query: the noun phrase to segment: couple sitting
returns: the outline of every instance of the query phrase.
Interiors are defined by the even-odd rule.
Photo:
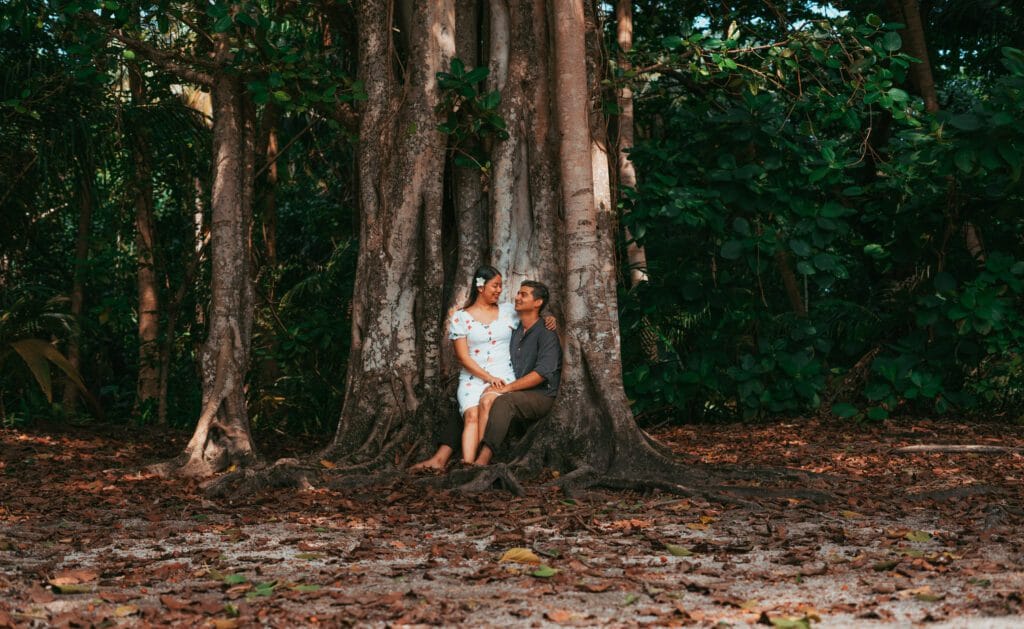
[[[543,283],[528,280],[523,282],[514,299],[514,304],[497,303],[503,289],[501,274],[491,266],[482,266],[475,272],[467,305],[453,314],[450,321],[450,334],[457,358],[461,365],[457,396],[463,423],[460,440],[458,421],[453,418],[445,419],[435,455],[410,467],[411,471],[442,470],[461,442],[463,464],[486,465],[500,447],[513,423],[532,423],[550,412],[560,385],[561,351],[552,316],[541,320],[540,313],[549,300],[549,291]]]

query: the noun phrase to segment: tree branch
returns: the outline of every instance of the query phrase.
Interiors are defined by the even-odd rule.
[[[126,47],[149,61],[174,74],[183,80],[208,87],[213,84],[213,76],[210,72],[195,69],[196,66],[213,69],[213,63],[192,57],[184,58],[180,56],[158,48],[134,37],[128,35],[120,28],[113,27],[94,13],[86,11],[81,13],[85,20],[104,31],[110,38],[118,40]]]

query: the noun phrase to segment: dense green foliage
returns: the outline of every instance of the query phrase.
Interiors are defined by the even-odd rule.
[[[646,249],[650,282],[621,293],[626,386],[638,415],[686,420],[824,413],[877,420],[893,414],[1017,414],[1024,399],[1024,222],[1021,172],[1024,161],[1024,15],[998,2],[977,11],[969,1],[923,3],[922,16],[941,108],[929,113],[910,76],[917,60],[907,52],[903,24],[878,13],[881,3],[847,2],[838,10],[802,2],[735,2],[728,13],[712,14],[707,3],[635,1],[633,71],[623,76],[608,62],[609,88],[629,81],[636,96],[638,188],[625,192],[623,221]],[[63,353],[74,337],[82,344],[81,376],[110,417],[154,421],[153,408],[135,404],[138,350],[133,148],[141,138],[151,159],[162,345],[169,350],[168,397],[171,423],[191,425],[200,407],[197,347],[203,342],[210,278],[195,217],[209,208],[211,132],[188,82],[97,29],[96,18],[204,73],[214,35],[228,32],[236,46],[228,71],[242,74],[262,131],[273,127],[279,149],[274,180],[267,177],[271,162],[258,162],[253,257],[257,279],[257,311],[248,396],[257,428],[329,431],[338,417],[350,339],[348,314],[358,242],[351,104],[365,98],[356,76],[355,36],[349,3],[52,2],[21,0],[0,5],[0,261],[0,413],[7,422],[65,414],[10,343],[41,338]],[[458,60],[440,75],[443,123],[457,166],[487,172],[486,148],[506,137],[498,93],[485,90],[486,67],[467,68]],[[68,315],[80,215],[91,206],[89,254],[79,267],[84,288],[84,309],[77,321]],[[126,74],[137,66],[145,79],[145,102],[134,101]],[[658,357],[653,359],[640,338],[658,337]]]
[[[902,51],[901,25],[869,15],[813,19],[771,41],[748,35],[734,22],[722,33],[696,30],[640,42],[634,64],[656,68],[639,87],[643,139],[632,153],[643,183],[628,195],[626,223],[646,248],[652,281],[626,297],[625,327],[636,333],[649,321],[662,337],[663,357],[656,365],[632,355],[627,380],[639,411],[673,410],[691,417],[750,417],[823,412],[880,419],[894,413],[1002,412],[1024,401],[1024,371],[1020,353],[1024,336],[1024,274],[1022,198],[1024,56],[1017,48],[1002,48],[1003,71],[957,81],[944,92],[950,107],[931,115],[910,91],[907,71],[915,60]],[[964,242],[968,223],[984,237],[982,257],[975,259]]]

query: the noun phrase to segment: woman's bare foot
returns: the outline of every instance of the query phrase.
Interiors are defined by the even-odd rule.
[[[434,455],[427,459],[411,466],[407,469],[410,473],[431,472],[439,472],[444,470],[453,452],[449,446],[442,445]]]

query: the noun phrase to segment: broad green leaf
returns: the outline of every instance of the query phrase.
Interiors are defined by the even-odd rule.
[[[235,574],[231,574],[223,576],[223,583],[230,585],[236,585],[248,582],[247,578],[244,574],[236,573]]]
[[[970,173],[974,168],[976,157],[975,152],[969,148],[964,148],[957,151],[954,158],[954,162],[958,169],[965,173]]]
[[[810,245],[805,241],[798,239],[791,239],[789,243],[791,250],[799,256],[804,257],[810,256],[812,249]]]
[[[881,407],[873,407],[868,410],[867,416],[870,420],[875,421],[879,421],[889,418],[889,413],[885,408]]]
[[[886,51],[893,52],[898,51],[902,45],[902,37],[896,32],[891,32],[886,33],[882,38],[882,46]]]
[[[532,576],[542,578],[549,578],[556,574],[559,571],[546,565],[540,565],[537,569],[530,573]]]
[[[927,542],[932,539],[932,535],[925,531],[916,530],[906,533],[904,536],[908,541],[920,543]]]
[[[771,625],[779,629],[810,629],[811,625],[811,620],[807,617],[779,617],[775,618],[770,618]]]
[[[848,418],[856,415],[859,411],[857,407],[848,403],[840,403],[833,406],[831,410],[834,415],[841,418]]]
[[[881,259],[887,256],[888,254],[880,244],[872,243],[865,246],[863,250],[865,254],[875,259]]]
[[[737,240],[729,240],[724,243],[721,248],[721,255],[724,259],[731,260],[737,259],[742,255],[744,247],[742,242]]]
[[[665,547],[671,555],[685,557],[693,555],[693,552],[685,547],[673,544],[665,544]]]
[[[946,292],[952,292],[956,290],[957,284],[955,277],[949,273],[944,271],[936,273],[933,281],[937,291],[945,293]]]
[[[964,113],[952,117],[949,122],[951,126],[963,131],[974,131],[980,128],[982,124],[980,118],[976,115],[972,113]]]
[[[894,103],[901,103],[905,102],[909,100],[909,95],[903,90],[895,87],[888,90],[888,94]]]
[[[321,586],[316,584],[298,584],[291,587],[291,589],[298,592],[307,593],[319,591],[321,588]]]

